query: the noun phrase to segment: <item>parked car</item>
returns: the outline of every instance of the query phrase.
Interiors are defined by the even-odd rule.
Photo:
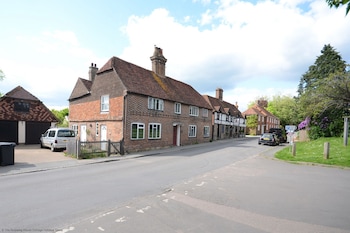
[[[266,133],[262,134],[259,138],[258,143],[260,146],[260,144],[267,145],[272,145],[274,146],[279,145],[279,140],[277,135],[273,133]]]
[[[280,143],[285,143],[287,140],[286,134],[284,130],[285,129],[279,128],[270,128],[269,131],[269,133],[273,133],[277,135],[279,139]]]
[[[40,139],[41,144],[41,148],[47,147],[51,149],[51,151],[63,150],[66,149],[67,143],[70,141],[75,140],[75,134],[74,130],[67,128],[50,128],[52,129],[48,129],[44,134],[43,133]]]

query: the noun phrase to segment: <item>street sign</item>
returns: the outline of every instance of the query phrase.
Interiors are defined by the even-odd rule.
[[[286,125],[285,128],[286,132],[294,132],[297,128],[297,126],[293,125]]]

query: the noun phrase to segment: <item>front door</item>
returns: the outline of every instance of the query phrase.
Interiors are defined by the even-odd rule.
[[[101,125],[101,150],[107,150],[107,126],[105,125]]]
[[[87,138],[86,125],[81,125],[81,130],[80,141],[85,142],[87,141]]]
[[[180,133],[181,125],[179,124],[175,125],[173,127],[173,145],[176,146],[180,146]]]

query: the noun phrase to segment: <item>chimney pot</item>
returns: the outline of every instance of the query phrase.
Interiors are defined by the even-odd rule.
[[[221,88],[217,88],[216,91],[216,98],[220,100],[221,102],[223,99],[223,89]]]
[[[96,64],[92,63],[91,62],[91,66],[89,68],[89,73],[88,71],[89,79],[89,80],[93,82],[95,78],[96,74],[98,70],[98,67],[97,69]]]
[[[167,59],[163,56],[162,49],[155,46],[154,52],[152,57],[150,57],[150,58],[152,62],[152,71],[158,75],[162,77],[165,77],[165,64],[167,61]]]

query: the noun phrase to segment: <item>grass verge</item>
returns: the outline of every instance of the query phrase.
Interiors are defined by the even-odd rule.
[[[332,165],[344,167],[350,167],[350,144],[346,148],[343,144],[343,138],[337,137],[330,138],[319,138],[319,139],[307,142],[296,142],[296,155],[292,156],[291,146],[289,146],[280,151],[275,154],[275,157],[279,159],[294,162],[304,162],[322,164]],[[324,159],[324,143],[329,141],[330,145],[329,159]]]

